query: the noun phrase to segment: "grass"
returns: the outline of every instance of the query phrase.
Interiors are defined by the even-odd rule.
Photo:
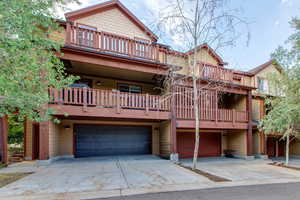
[[[0,164],[0,169],[3,168],[7,167],[6,166],[2,164]]]
[[[20,179],[25,177],[31,174],[32,173],[11,173],[7,174],[0,174],[0,188],[5,186]]]
[[[181,164],[179,166],[183,167],[184,168],[192,171],[207,178],[212,181],[217,182],[231,182],[231,180],[221,177],[208,173],[198,169],[193,170],[191,167],[185,166]]]

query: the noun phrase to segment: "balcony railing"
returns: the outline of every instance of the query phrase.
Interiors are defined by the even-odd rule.
[[[66,88],[59,90],[54,89],[50,88],[49,90],[50,104],[55,104],[74,105],[88,107],[86,106],[91,106],[105,108],[116,108],[118,112],[122,109],[130,109],[150,111],[170,112],[170,99],[162,96],[145,94],[138,94],[122,92],[118,91],[106,90],[95,89],[85,88]]]
[[[155,44],[151,44],[150,42],[141,41],[118,35],[110,33],[91,30],[68,24],[67,27],[67,36],[66,43],[84,47],[91,48],[104,52],[109,52],[122,55],[125,55],[129,57],[139,58],[154,61],[159,61],[159,46]]]
[[[237,122],[244,123],[248,122],[248,112],[246,111],[237,111],[234,109],[204,109],[200,110],[200,120],[205,121],[227,122],[233,122],[233,123]],[[186,119],[191,120],[195,119],[195,115],[194,108],[191,106],[187,107],[177,107],[176,115],[178,119]]]
[[[198,68],[199,72],[197,73],[199,74],[201,78],[211,80],[220,81],[230,83],[235,83],[240,85],[251,86],[250,84],[251,84],[245,75],[237,74],[232,70],[221,67],[215,66],[208,64],[204,64],[200,63]]]

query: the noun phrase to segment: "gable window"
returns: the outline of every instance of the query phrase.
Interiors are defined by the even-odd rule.
[[[126,84],[121,83],[123,84],[118,84],[118,89],[122,92],[137,93],[142,93],[142,88],[143,87],[134,85]]]
[[[93,31],[97,31],[97,28],[95,27],[90,26],[82,24],[77,24],[80,29],[78,31],[77,36],[77,40],[80,46],[81,45],[89,47],[94,47],[94,36],[95,36],[94,32],[90,32]]]
[[[265,93],[269,91],[268,81],[266,79],[260,78],[258,76],[258,89],[260,92],[264,92]]]

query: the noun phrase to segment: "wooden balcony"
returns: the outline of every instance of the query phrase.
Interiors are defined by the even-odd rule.
[[[112,53],[120,55],[127,56],[131,58],[135,58],[159,62],[159,45],[136,40],[126,37],[110,33],[104,32],[95,31],[68,24],[67,27],[67,34],[66,43],[68,44],[75,45],[87,48],[91,48],[103,52]]]
[[[238,111],[234,109],[202,109],[199,114],[200,118],[200,128],[211,129],[247,129],[248,123],[248,112],[246,111]],[[195,123],[194,121],[195,117],[194,112],[194,108],[192,107],[180,107],[182,108],[177,108],[176,114],[177,118],[177,127],[180,128],[193,128],[195,127]]]
[[[229,122],[233,123],[237,122],[246,123],[248,122],[248,118],[247,111],[238,111],[234,109],[201,109],[200,112],[199,116],[201,121],[225,122]],[[191,107],[177,107],[177,111],[176,113],[177,119],[195,120],[195,116],[194,109],[191,105]]]
[[[222,82],[246,86],[251,87],[251,78],[239,72],[237,72],[233,70],[222,67],[212,65],[203,63],[200,63],[198,69],[199,70],[198,73],[202,79],[207,80],[222,81]]]
[[[169,119],[170,111],[170,99],[166,98],[162,96],[145,94],[136,94],[117,91],[85,88],[66,88],[61,90],[49,89],[49,96],[50,100],[49,105],[55,109],[55,115],[63,115],[67,114],[71,116],[105,117],[129,118],[144,119]]]
[[[200,126],[202,128],[211,128],[242,129],[246,129],[249,122],[248,115],[249,115],[245,104],[244,110],[228,109],[223,108],[219,108],[219,104],[220,98],[217,91],[213,90],[199,90],[199,100],[198,104],[199,108]],[[193,98],[193,92],[191,88],[180,86],[176,86],[175,89],[176,95],[175,99],[176,103],[175,107],[176,111],[177,124],[179,128],[194,128],[195,124],[195,116]]]

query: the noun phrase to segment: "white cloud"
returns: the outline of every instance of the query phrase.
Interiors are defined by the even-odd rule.
[[[276,27],[277,26],[280,24],[279,20],[276,20],[275,23]]]

